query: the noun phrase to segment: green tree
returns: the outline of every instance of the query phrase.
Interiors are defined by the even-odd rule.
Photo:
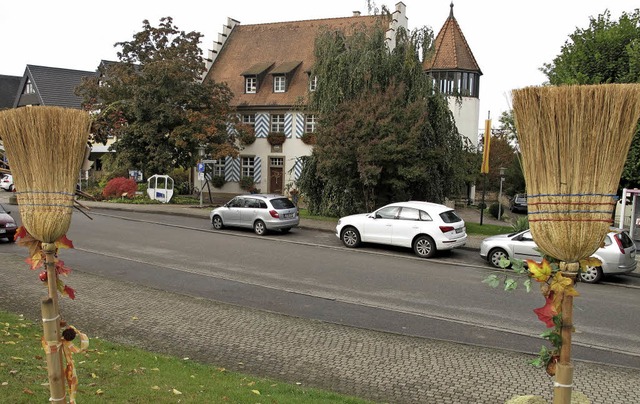
[[[640,83],[640,9],[636,9],[632,12],[622,14],[618,21],[612,21],[610,11],[606,10],[596,18],[591,17],[589,27],[585,29],[577,29],[569,38],[561,48],[561,52],[551,63],[545,64],[541,70],[547,77],[551,85],[572,84],[631,83]],[[621,187],[637,187],[640,183],[640,130],[637,130],[633,140],[621,178]]]
[[[234,136],[226,127],[231,111],[229,104],[233,95],[225,85],[213,83],[201,83],[201,78],[205,68],[199,45],[202,35],[197,32],[186,32],[178,30],[171,17],[161,18],[158,27],[152,27],[147,20],[143,20],[143,30],[135,34],[132,41],[115,43],[121,49],[117,54],[119,62],[103,63],[99,69],[100,77],[86,80],[77,88],[77,93],[83,97],[85,108],[95,113],[95,121],[92,130],[95,142],[106,143],[108,136],[116,136],[117,140],[110,148],[116,152],[110,165],[115,169],[141,168],[146,176],[158,173],[166,173],[175,167],[189,168],[193,166],[199,157],[198,148],[204,145],[206,154],[215,158],[235,153]]]
[[[432,90],[430,78],[424,74],[418,54],[430,45],[434,35],[426,28],[410,34],[399,31],[397,44],[392,53],[387,49],[383,30],[359,30],[349,36],[336,32],[324,32],[317,37],[315,52],[317,61],[312,73],[320,78],[318,89],[314,92],[308,109],[321,115],[317,133],[317,141],[312,154],[307,160],[298,185],[315,213],[341,215],[370,209],[395,200],[419,199],[441,202],[447,197],[457,196],[463,187],[468,170],[459,163],[472,158],[466,155],[464,143],[456,128],[445,98]]]

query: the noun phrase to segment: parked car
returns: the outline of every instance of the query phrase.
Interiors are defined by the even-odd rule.
[[[259,235],[264,235],[269,230],[279,230],[283,233],[288,233],[290,229],[299,225],[299,216],[297,207],[287,198],[281,195],[271,194],[238,195],[222,206],[212,210],[210,214],[210,219],[215,230],[219,230],[226,226],[233,227],[240,227],[253,228],[254,232]]]
[[[14,185],[12,175],[8,174],[4,174],[4,175],[0,180],[0,187],[6,191],[8,191],[13,192],[15,188]]]
[[[516,213],[516,212],[527,213],[528,209],[527,200],[527,196],[524,194],[516,194],[510,201],[510,211]]]
[[[612,228],[604,240],[604,247],[600,248],[592,255],[602,261],[602,266],[588,267],[581,275],[581,280],[587,283],[596,283],[602,280],[603,276],[613,274],[625,274],[635,270],[637,264],[635,259],[636,251],[635,245],[626,232]],[[519,232],[488,237],[482,241],[480,249],[480,256],[485,259],[494,267],[500,267],[499,262],[502,257],[509,259],[515,258],[525,260],[529,259],[539,261],[541,256],[529,230]]]
[[[15,221],[12,216],[10,216],[11,211],[6,211],[4,207],[0,204],[0,238],[7,238],[9,242],[15,242],[15,234],[17,230],[17,226]]]
[[[336,229],[336,236],[341,239],[344,245],[349,248],[358,247],[362,242],[384,244],[412,248],[418,257],[427,258],[431,257],[439,250],[448,250],[465,245],[467,237],[465,223],[452,208],[439,204],[419,201],[410,201],[389,204],[371,213],[351,215],[339,219]]]

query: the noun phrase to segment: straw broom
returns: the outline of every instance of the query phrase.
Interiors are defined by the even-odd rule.
[[[604,85],[550,87],[530,87],[513,91],[513,108],[520,147],[528,197],[528,215],[531,231],[536,243],[542,252],[559,260],[562,274],[574,282],[579,268],[579,261],[589,257],[598,249],[611,225],[616,193],[626,156],[640,117],[640,84],[608,84]],[[571,398],[572,368],[570,361],[572,322],[572,296],[564,295],[562,303],[562,344],[555,382],[554,403],[569,403]]]
[[[49,296],[41,303],[50,388],[50,401],[55,402],[65,401],[64,375],[62,368],[62,357],[59,308],[58,304],[57,275],[55,268],[55,241],[67,233],[70,224],[77,177],[83,160],[90,127],[90,117],[88,113],[78,110],[55,107],[36,106],[14,109],[0,112],[0,137],[2,138],[16,187],[19,209],[23,225],[31,236],[42,242],[42,249],[45,255]]]

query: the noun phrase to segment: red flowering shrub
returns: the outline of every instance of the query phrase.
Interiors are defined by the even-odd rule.
[[[104,197],[109,198],[114,198],[123,197],[133,198],[137,190],[137,184],[134,179],[129,179],[122,177],[118,177],[110,180],[104,188],[102,193]]]

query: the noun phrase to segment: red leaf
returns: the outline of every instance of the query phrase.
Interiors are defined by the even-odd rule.
[[[55,264],[56,272],[59,275],[67,275],[71,272],[71,268],[67,267],[64,265],[64,261],[58,259]]]
[[[550,328],[554,327],[553,317],[557,314],[553,306],[553,297],[554,293],[550,292],[548,296],[545,297],[546,302],[544,306],[533,310],[536,314],[538,316],[539,320],[546,324],[547,327]]]
[[[55,241],[56,247],[61,248],[69,248],[73,249],[74,247],[72,241],[67,238],[65,234],[59,238],[59,239]]]
[[[15,235],[15,239],[17,240],[24,237],[28,234],[25,227],[24,226],[20,226],[16,231]]]
[[[64,287],[64,293],[69,296],[70,299],[74,300],[75,298],[75,290],[72,288],[66,285]]]

